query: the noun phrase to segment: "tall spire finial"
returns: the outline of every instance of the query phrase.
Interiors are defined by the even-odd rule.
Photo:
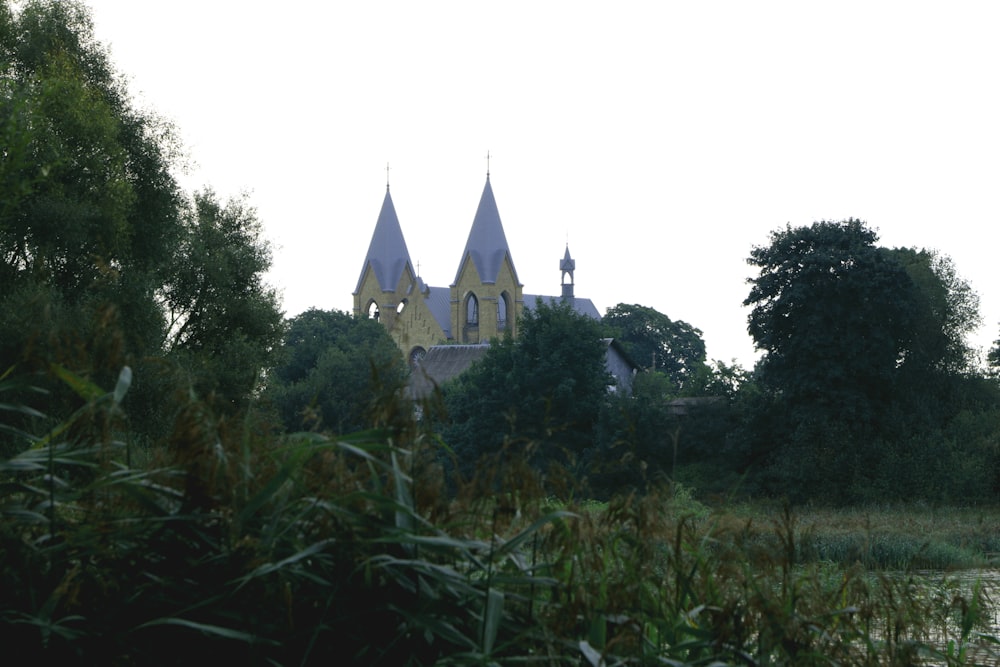
[[[489,179],[490,173],[490,154],[489,149],[486,156],[487,166],[487,179]]]
[[[386,180],[387,192],[389,191],[389,170],[390,172],[389,162],[387,162],[386,167],[386,172],[387,176]]]

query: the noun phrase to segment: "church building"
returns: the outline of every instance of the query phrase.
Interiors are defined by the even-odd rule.
[[[560,296],[525,295],[517,274],[498,211],[488,172],[486,182],[453,283],[447,287],[434,287],[426,284],[414,269],[388,187],[354,294],[354,313],[379,319],[412,364],[420,360],[430,347],[446,343],[481,344],[509,333],[516,338],[518,331],[518,320],[525,308],[532,309],[539,300],[547,304],[560,300],[570,302],[577,312],[600,320],[600,315],[592,300],[574,296],[575,260],[571,257],[568,246],[559,265],[562,287]]]

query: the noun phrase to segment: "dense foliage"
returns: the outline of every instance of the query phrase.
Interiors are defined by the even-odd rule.
[[[754,248],[748,261],[760,271],[744,304],[752,307],[748,329],[764,353],[755,373],[765,393],[749,415],[752,462],[763,472],[762,483],[769,492],[839,502],[919,496],[938,500],[993,497],[998,459],[996,448],[989,440],[961,438],[959,418],[996,423],[990,412],[998,397],[997,386],[972,373],[972,354],[963,340],[978,320],[978,299],[948,261],[928,252],[877,247],[877,234],[857,219],[775,231],[768,246]],[[976,470],[969,470],[966,461],[977,461]]]
[[[595,425],[612,380],[605,368],[606,345],[598,322],[573,310],[569,305],[558,303],[550,305],[540,302],[524,313],[517,341],[509,337],[494,342],[484,358],[446,387],[445,398],[449,421],[442,434],[457,454],[463,470],[469,471],[478,459],[512,447],[519,451],[530,450],[530,456],[541,469],[555,462],[573,468],[593,442]]]
[[[773,233],[770,245],[754,248],[748,261],[760,270],[743,305],[752,307],[748,329],[757,346],[766,353],[758,367],[759,380],[769,388],[780,391],[787,402],[841,415],[844,420],[862,424],[876,419],[897,388],[901,365],[907,363],[915,341],[912,316],[917,298],[915,287],[903,267],[875,244],[876,234],[857,219],[838,223],[821,222],[808,227],[789,228]]]
[[[289,320],[282,351],[282,357],[269,376],[266,398],[275,406],[286,429],[293,431],[317,428],[338,433],[349,433],[369,426],[368,419],[372,404],[388,388],[398,388],[405,379],[406,371],[401,354],[383,326],[371,318],[356,318],[344,312],[311,309]]]
[[[54,363],[97,381],[110,381],[126,362],[137,370],[137,383],[130,396],[141,426],[152,438],[168,423],[174,410],[172,400],[181,384],[213,400],[213,408],[225,414],[244,407],[281,341],[282,320],[275,291],[261,281],[272,259],[254,210],[241,200],[221,204],[210,190],[189,198],[181,193],[171,172],[180,150],[168,124],[132,105],[124,82],[114,71],[103,47],[94,41],[88,10],[80,3],[36,0],[13,12],[9,2],[0,3],[0,226],[0,368],[47,374]],[[56,418],[66,415],[79,403],[58,384],[39,380],[52,393],[48,413]]]
[[[337,439],[308,434],[270,442],[252,426],[227,438],[195,408],[185,412],[172,446],[153,466],[129,466],[127,444],[118,440],[130,375],[124,372],[110,394],[70,373],[63,377],[87,402],[85,408],[10,459],[0,459],[0,641],[17,660],[68,665],[198,665],[221,656],[249,665],[472,665],[741,664],[842,665],[991,664],[999,657],[988,637],[989,594],[977,587],[905,572],[911,568],[981,562],[985,551],[997,549],[995,518],[945,516],[949,532],[962,523],[961,545],[946,540],[928,547],[866,518],[829,532],[799,527],[793,515],[713,513],[679,486],[652,488],[642,496],[619,496],[607,504],[553,506],[536,471],[517,456],[509,458],[493,494],[467,485],[446,496],[430,436],[412,420]],[[903,574],[865,571],[879,565],[903,569]]]
[[[682,390],[698,376],[704,373],[706,362],[706,350],[701,331],[686,322],[671,319],[666,315],[646,306],[622,303],[608,309],[602,320],[608,335],[618,340],[633,360],[642,368],[665,373],[677,390]]]

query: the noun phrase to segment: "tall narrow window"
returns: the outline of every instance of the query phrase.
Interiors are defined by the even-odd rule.
[[[468,297],[466,306],[467,314],[466,324],[472,326],[478,325],[479,321],[479,307],[478,300],[474,294],[470,294]]]
[[[509,309],[508,296],[506,292],[502,292],[497,301],[497,330],[502,331],[506,329]]]
[[[368,317],[372,319],[379,320],[379,309],[377,304],[374,300],[369,303],[367,311]]]

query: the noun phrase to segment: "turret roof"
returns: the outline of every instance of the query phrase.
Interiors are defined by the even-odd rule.
[[[575,262],[572,258],[567,244],[564,256],[560,263],[560,271],[573,272],[575,269]]]
[[[395,290],[406,266],[410,266],[412,272],[412,264],[393,203],[387,186],[384,200],[361,272],[355,293],[359,292],[369,263],[383,292]]]
[[[466,245],[462,255],[455,281],[456,285],[467,258],[470,256],[483,283],[496,283],[505,255],[509,259],[513,270],[513,262],[498,211],[494,195],[488,176]],[[517,281],[515,270],[514,276]]]

